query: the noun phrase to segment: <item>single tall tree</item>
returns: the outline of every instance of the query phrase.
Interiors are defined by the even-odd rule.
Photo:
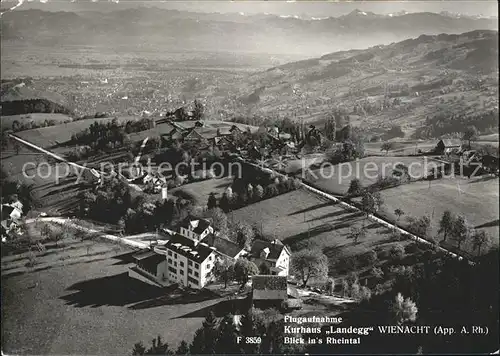
[[[351,180],[347,193],[348,196],[351,197],[359,196],[363,191],[363,187],[359,179],[355,178]]]
[[[388,151],[393,149],[393,143],[391,142],[384,142],[381,146],[381,151],[386,151],[386,156],[388,153]]]
[[[363,239],[366,235],[366,229],[362,227],[360,228],[355,226],[351,228],[349,235],[349,237],[353,239],[355,244],[357,244],[359,239]]]
[[[234,274],[237,281],[241,283],[241,288],[243,288],[248,281],[250,277],[259,273],[259,269],[253,262],[243,258],[239,258],[236,262],[234,268]]]
[[[302,250],[296,253],[292,257],[292,268],[301,278],[303,287],[306,286],[311,277],[319,279],[323,279],[327,277],[328,273],[328,260],[321,250],[317,249],[310,249],[306,250]]]
[[[397,218],[396,222],[400,222],[399,221],[401,217],[401,216],[405,214],[404,211],[398,208],[394,210],[394,214],[398,217]]]
[[[224,282],[224,288],[228,288],[227,287],[228,282],[234,279],[234,263],[230,260],[226,258],[225,258],[221,260],[218,260],[215,264],[213,272],[216,279]]]
[[[218,330],[218,338],[215,347],[215,354],[219,355],[226,354],[238,354],[240,350],[239,346],[237,342],[237,331],[235,327],[232,314],[226,314],[221,321]]]
[[[491,236],[484,231],[480,230],[475,230],[472,236],[473,248],[478,251],[477,252],[478,256],[480,256],[482,248],[484,247],[488,248],[491,243]]]
[[[190,354],[215,354],[215,346],[217,342],[218,332],[217,327],[217,320],[213,311],[210,311],[205,319],[202,324],[202,328],[197,330],[190,346]]]
[[[186,341],[183,340],[179,345],[175,353],[177,355],[189,355],[189,346]]]
[[[416,320],[418,311],[416,304],[409,298],[404,299],[403,295],[400,293],[398,293],[395,298],[395,300],[391,306],[390,311],[392,315],[394,321],[398,324],[403,324],[410,321],[412,322]]]
[[[466,219],[463,215],[458,215],[453,224],[453,227],[451,233],[452,238],[457,242],[457,247],[460,249],[462,245],[470,236],[471,228]]]
[[[452,229],[453,228],[454,218],[452,214],[449,210],[446,210],[443,214],[439,223],[439,228],[438,232],[439,234],[443,233],[443,241],[446,241],[448,235]]]
[[[207,207],[209,210],[213,208],[217,207],[217,200],[214,193],[212,193],[214,192],[210,193],[208,200]]]
[[[471,142],[477,139],[478,133],[479,133],[476,127],[472,125],[472,126],[467,127],[463,134],[463,139],[468,141],[468,146],[470,150],[471,147]]]

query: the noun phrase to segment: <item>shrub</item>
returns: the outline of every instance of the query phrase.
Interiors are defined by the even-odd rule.
[[[373,267],[371,271],[372,274],[375,278],[380,279],[384,276],[384,273],[381,268],[377,267]]]
[[[421,250],[418,244],[416,243],[412,243],[410,244],[405,246],[404,250],[406,254],[414,254],[420,252]]]
[[[399,260],[403,258],[405,254],[405,250],[403,246],[400,244],[394,244],[390,250],[390,257],[394,259]]]
[[[345,257],[344,257],[337,261],[336,268],[339,272],[350,272],[355,270],[358,266],[358,260],[356,257],[352,256],[347,256]]]
[[[389,258],[389,251],[385,249],[379,249],[381,250],[377,251],[377,256],[379,260],[385,260]]]
[[[371,250],[362,255],[362,263],[366,266],[370,266],[374,264],[378,259],[377,253],[373,250]]]

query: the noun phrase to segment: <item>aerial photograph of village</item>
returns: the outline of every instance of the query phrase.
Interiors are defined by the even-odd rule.
[[[498,4],[494,1],[264,1],[3,0],[1,4],[1,343],[3,355],[22,355],[447,354],[499,354],[499,135]]]

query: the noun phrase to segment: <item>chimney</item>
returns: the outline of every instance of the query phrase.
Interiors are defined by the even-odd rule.
[[[166,201],[168,197],[168,188],[165,186],[161,188],[161,196],[163,201]]]

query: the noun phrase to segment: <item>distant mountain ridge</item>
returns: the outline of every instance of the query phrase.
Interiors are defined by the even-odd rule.
[[[409,132],[413,132],[426,118],[441,114],[447,117],[462,115],[469,117],[486,113],[492,121],[487,123],[495,128],[498,116],[498,31],[476,30],[460,34],[423,35],[388,45],[378,45],[362,50],[351,50],[335,52],[318,57],[280,65],[252,75],[225,90],[240,100],[243,106],[241,111],[260,117],[279,114],[298,120],[309,122],[321,122],[330,113],[339,108],[345,112],[351,114],[356,125],[373,130],[388,129],[393,125],[401,125]],[[224,98],[220,98],[221,105],[227,104]],[[256,98],[256,89],[260,89]]]
[[[2,40],[11,41],[21,40],[29,43],[68,44],[84,45],[88,43],[110,45],[123,43],[140,45],[145,44],[186,49],[245,50],[267,52],[273,49],[283,53],[290,52],[318,55],[337,50],[357,48],[365,48],[378,44],[386,44],[425,34],[430,35],[442,33],[461,33],[479,29],[498,29],[497,19],[464,17],[426,12],[382,15],[356,10],[346,15],[335,17],[305,19],[298,17],[265,14],[245,15],[230,13],[201,13],[143,7],[106,12],[51,12],[40,10],[21,10],[9,11],[3,14],[1,24]]]

